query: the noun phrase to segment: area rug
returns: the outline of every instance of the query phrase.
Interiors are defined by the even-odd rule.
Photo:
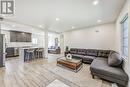
[[[49,64],[44,64],[43,67],[47,69],[57,75],[58,75],[63,78],[75,84],[80,87],[102,87],[102,80],[98,78],[93,79],[92,77],[89,68],[90,70],[90,65],[84,64],[82,69],[76,73],[72,71],[67,68],[63,68],[63,67],[56,66],[56,63],[47,63]],[[109,87],[108,85],[107,87]]]
[[[45,87],[71,87],[65,84],[59,80],[55,79],[57,80],[55,80],[52,82],[47,86]]]

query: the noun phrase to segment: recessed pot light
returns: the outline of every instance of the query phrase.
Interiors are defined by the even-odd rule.
[[[102,20],[97,20],[98,23],[102,22]]]
[[[72,26],[72,30],[73,29],[76,27]]]
[[[43,26],[41,25],[38,26],[41,28],[43,28]]]
[[[99,2],[100,1],[96,0],[93,2],[93,5],[97,5]]]
[[[61,18],[56,18],[56,21],[59,21],[60,19]]]

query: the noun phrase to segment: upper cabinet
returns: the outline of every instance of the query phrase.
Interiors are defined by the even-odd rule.
[[[31,35],[33,34],[29,33],[22,32],[16,31],[10,31],[10,42],[31,42]]]
[[[16,32],[10,32],[10,42],[16,42],[17,41],[16,39],[17,35],[16,37]]]
[[[26,42],[31,42],[31,34],[30,33],[26,33]]]

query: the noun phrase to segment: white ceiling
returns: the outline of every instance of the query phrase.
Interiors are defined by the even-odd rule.
[[[15,0],[15,13],[14,17],[11,17],[8,19],[12,20],[26,24],[38,27],[38,25],[41,25],[53,31],[60,32],[69,31],[67,30],[72,30],[72,26],[74,26],[74,29],[76,29],[91,26],[99,24],[107,23],[115,21],[118,16],[120,11],[124,4],[126,0],[98,0],[99,2],[99,4],[95,6],[93,5],[93,1],[95,0]],[[101,23],[97,23],[97,19],[98,21],[99,19],[103,21]],[[60,18],[60,20],[56,22],[56,18]]]

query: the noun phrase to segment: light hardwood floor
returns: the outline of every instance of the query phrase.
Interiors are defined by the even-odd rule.
[[[41,72],[39,71],[40,67],[33,66],[33,63],[34,65],[36,61],[34,62],[26,63],[22,63],[18,60],[20,59],[14,59],[12,60],[6,61],[6,66],[5,68],[1,68],[0,71],[0,85],[1,85],[0,87],[42,87],[41,85],[43,84],[39,84],[41,80],[42,82],[42,80],[49,81],[46,79],[42,79],[42,74],[38,72]],[[37,61],[39,65],[42,62],[38,61]],[[46,81],[45,83],[47,83]]]

